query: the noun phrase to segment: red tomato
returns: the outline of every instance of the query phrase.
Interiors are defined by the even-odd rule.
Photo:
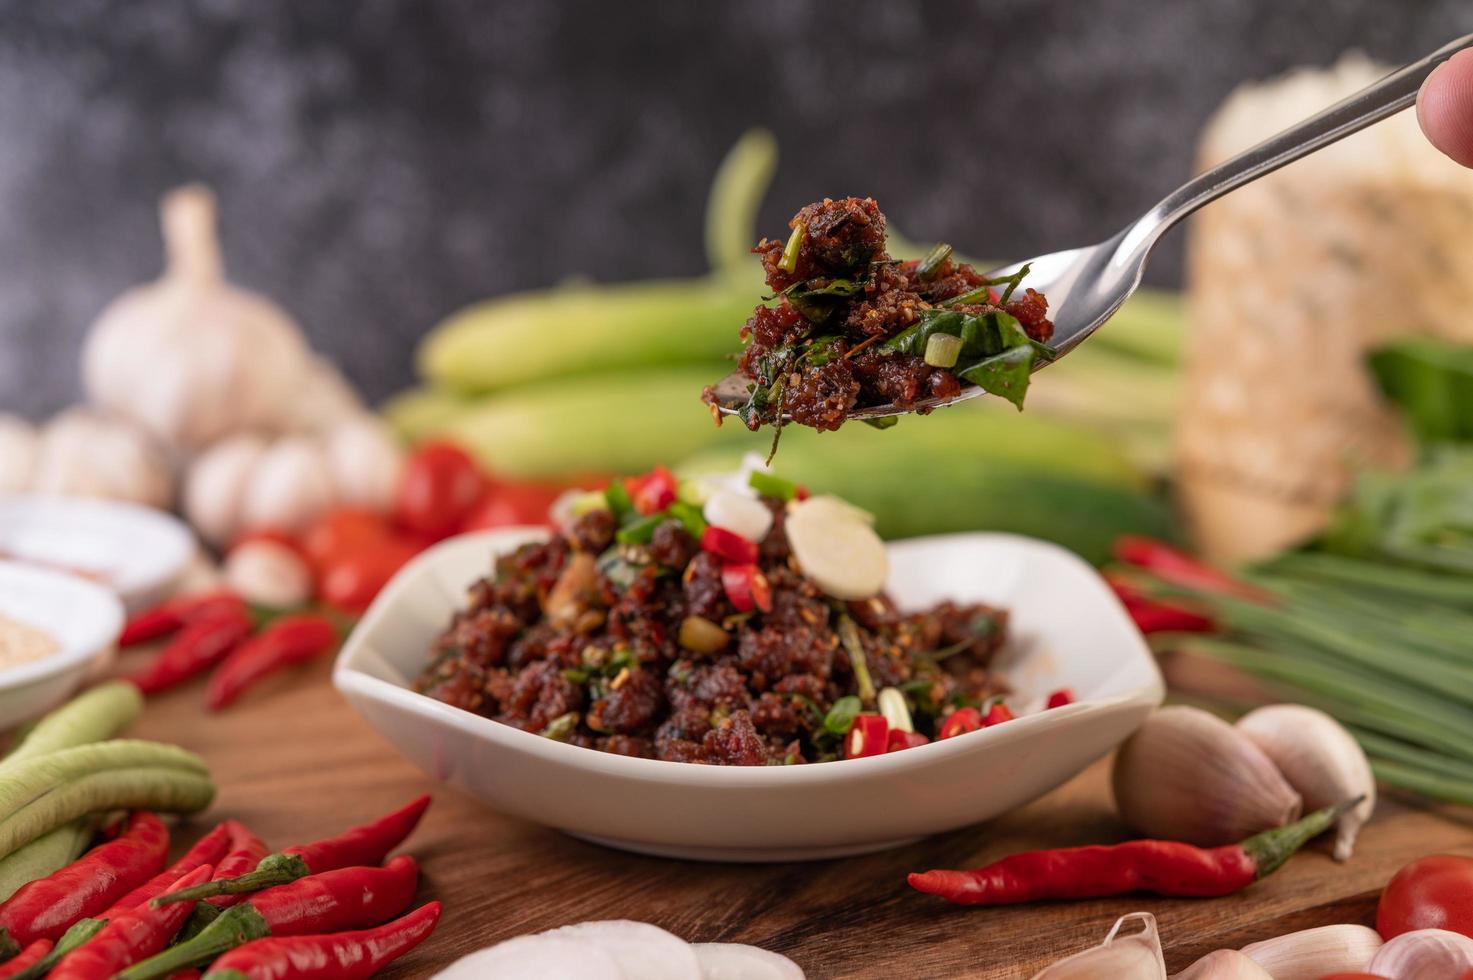
[[[318,585],[319,597],[328,604],[347,612],[357,614],[363,612],[382,588],[399,569],[422,550],[417,542],[395,537],[348,553],[336,559],[323,569]]]
[[[1412,862],[1399,870],[1382,892],[1377,909],[1377,930],[1386,941],[1408,931],[1432,928],[1448,930],[1473,937],[1473,858],[1451,855],[1432,855]]]
[[[404,527],[440,539],[455,532],[483,495],[486,481],[476,464],[465,451],[449,443],[435,442],[422,445],[411,454],[406,462],[396,493],[395,517]]]
[[[523,483],[495,483],[460,525],[460,531],[468,531],[519,525],[544,525],[549,523],[549,508],[565,490],[559,485]]]
[[[392,537],[393,531],[386,516],[370,510],[348,508],[340,508],[328,512],[311,524],[302,537],[302,549],[309,561],[319,573],[338,559],[369,546],[376,545]]]

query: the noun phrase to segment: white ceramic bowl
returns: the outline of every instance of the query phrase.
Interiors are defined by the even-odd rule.
[[[136,610],[164,598],[181,575],[198,547],[191,532],[182,522],[165,512],[133,504],[96,499],[31,495],[0,495],[0,555],[60,570],[75,570],[116,591],[128,608]]]
[[[334,683],[374,728],[418,766],[504,812],[619,848],[668,856],[737,861],[812,859],[872,851],[978,822],[1022,805],[1061,784],[1127,737],[1162,699],[1164,683],[1142,638],[1100,576],[1081,559],[1053,544],[1002,534],[949,535],[891,543],[889,592],[904,609],[947,599],[990,602],[1010,609],[1011,644],[995,664],[1013,687],[1015,705],[1039,704],[1052,689],[1070,686],[1081,701],[940,742],[878,757],[785,767],[720,767],[622,757],[541,738],[418,694],[409,689],[431,643],[463,601],[469,584],[490,569],[491,557],[543,533],[518,529],[471,534],[442,543],[407,565],[382,592],[347,641],[336,663]]]
[[[16,562],[0,561],[0,614],[46,632],[58,642],[60,650],[44,658],[0,672],[0,730],[38,716],[63,701],[89,677],[102,671],[110,662],[125,618],[122,604],[113,591],[75,576]]]

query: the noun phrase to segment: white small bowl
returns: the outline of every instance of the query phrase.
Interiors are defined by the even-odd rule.
[[[1164,696],[1162,678],[1138,631],[1098,573],[1076,556],[1050,543],[1004,534],[949,535],[891,543],[889,592],[902,608],[919,608],[946,599],[989,602],[1009,609],[1011,642],[995,665],[1013,688],[1013,705],[1038,705],[1057,687],[1071,687],[1080,701],[947,740],[877,757],[784,767],[722,767],[624,757],[549,740],[436,701],[409,688],[432,643],[465,599],[468,586],[491,568],[492,557],[545,533],[531,529],[505,529],[453,538],[417,557],[388,584],[350,636],[335,663],[334,684],[377,731],[422,769],[507,813],[619,848],[674,857],[735,861],[818,859],[876,850],[986,820],[1030,801],[1066,781],[1132,733]]]
[[[86,498],[27,495],[0,495],[0,555],[60,570],[74,570],[116,591],[129,609],[137,610],[165,598],[198,548],[191,530],[178,519],[159,510],[128,503]]]
[[[124,608],[111,590],[75,576],[16,562],[0,561],[0,615],[42,630],[54,638],[61,648],[48,656],[0,672],[0,730],[37,717],[66,699],[89,677],[98,674],[110,664],[124,620]]]

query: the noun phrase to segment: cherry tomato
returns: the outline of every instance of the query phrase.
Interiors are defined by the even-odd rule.
[[[422,550],[416,541],[395,537],[346,554],[334,560],[323,569],[318,586],[319,596],[324,602],[346,612],[357,614],[364,611],[383,587],[401,567]]]
[[[980,729],[983,723],[980,712],[976,708],[964,707],[956,710],[946,718],[937,737],[941,740]]]
[[[566,489],[559,485],[524,483],[494,483],[462,523],[459,530],[467,531],[501,527],[527,525],[545,525],[549,523],[549,508]]]
[[[311,524],[302,537],[302,549],[310,563],[319,573],[338,559],[363,548],[381,543],[393,536],[393,530],[386,516],[370,510],[350,508],[340,508],[328,512]]]
[[[395,517],[404,527],[439,539],[454,533],[483,496],[486,481],[476,464],[466,452],[453,444],[434,442],[422,445],[411,454],[406,462],[396,493]]]
[[[1408,931],[1431,928],[1444,929],[1473,937],[1473,858],[1451,855],[1431,855],[1412,862],[1398,871],[1383,891],[1377,907],[1377,930],[1386,941]]]

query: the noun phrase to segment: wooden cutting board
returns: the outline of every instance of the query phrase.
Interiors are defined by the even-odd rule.
[[[207,714],[200,682],[156,698],[128,734],[178,743],[205,756],[221,790],[213,808],[176,832],[176,854],[225,815],[242,819],[276,848],[317,838],[377,815],[424,791],[433,791],[436,802],[406,848],[422,862],[424,877],[418,901],[443,901],[446,911],[433,937],[381,976],[423,979],[464,953],[511,936],[589,919],[628,918],[653,922],[689,940],[755,943],[791,956],[814,978],[1026,978],[1056,958],[1097,943],[1121,914],[1144,909],[1157,915],[1173,972],[1214,948],[1233,947],[1301,928],[1340,922],[1372,923],[1379,888],[1407,860],[1440,850],[1473,855],[1473,812],[1421,808],[1409,802],[1384,800],[1349,864],[1333,864],[1322,842],[1243,894],[1206,902],[1143,897],[995,909],[955,908],[909,890],[905,872],[934,867],[969,867],[1021,849],[1114,841],[1126,834],[1113,815],[1103,761],[1046,797],[1006,817],[886,853],[845,860],[769,865],[722,865],[649,858],[601,848],[495,812],[421,774],[371,731],[330,687],[326,661],[265,685],[222,714]],[[125,670],[141,654],[124,654]]]

